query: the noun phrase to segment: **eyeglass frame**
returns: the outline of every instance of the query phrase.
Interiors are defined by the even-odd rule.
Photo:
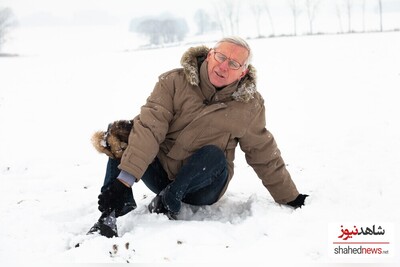
[[[217,62],[222,64],[224,62],[229,59],[228,64],[229,69],[234,70],[238,70],[246,64],[241,64],[235,60],[232,59],[228,57],[222,53],[217,51],[214,48],[213,50],[214,58]],[[224,60],[220,61],[216,56],[216,54],[219,54],[224,57]],[[240,66],[236,68],[232,68],[232,61],[234,64],[236,63]]]

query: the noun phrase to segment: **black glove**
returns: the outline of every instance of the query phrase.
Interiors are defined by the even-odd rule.
[[[300,207],[301,209],[301,206],[305,205],[304,202],[306,197],[310,196],[309,195],[303,194],[299,194],[296,199],[287,203],[287,205],[289,205],[295,208],[299,208]]]
[[[124,206],[124,196],[131,188],[125,185],[117,179],[116,179],[111,183],[106,188],[98,197],[98,204],[99,204],[98,208],[101,212],[105,212],[110,213],[115,209],[116,213],[120,212]]]

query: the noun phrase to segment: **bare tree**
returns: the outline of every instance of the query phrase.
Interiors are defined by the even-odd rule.
[[[149,40],[151,44],[159,45],[162,41],[161,42],[161,37],[159,33],[160,25],[161,24],[158,20],[154,19],[147,19],[138,24],[137,28],[136,29],[137,32],[146,36],[148,36]]]
[[[348,23],[348,32],[351,32],[352,30],[352,26],[351,22],[352,18],[353,4],[353,0],[344,0],[345,5],[345,9],[347,17]]]
[[[309,25],[309,33],[312,34],[313,34],[313,23],[315,19],[318,7],[320,3],[320,0],[305,0],[305,6],[306,8]]]
[[[215,3],[216,9],[216,17],[220,28],[223,34],[237,34],[239,29],[239,14],[240,4],[239,0],[224,0]]]
[[[365,32],[365,21],[366,5],[366,0],[361,0],[362,17],[362,31]]]
[[[198,10],[197,10],[194,16],[194,19],[197,25],[198,29],[198,30],[197,34],[201,35],[209,31],[213,30],[215,26],[215,22],[210,16],[204,9],[200,9]]]
[[[186,35],[188,31],[188,27],[186,22],[184,19],[174,18],[167,18],[165,19],[146,19],[139,23],[135,30],[135,31],[144,35],[148,37],[151,44],[158,45],[165,43],[170,43],[178,41],[182,41]]]
[[[215,16],[217,23],[218,27],[224,36],[225,35],[226,35],[227,28],[222,9],[218,8],[216,8],[215,11]]]
[[[337,16],[339,24],[340,33],[343,33],[343,29],[342,16],[342,9],[340,5],[336,1],[335,6],[336,16]]]
[[[263,1],[261,0],[252,0],[248,2],[249,4],[250,9],[254,17],[256,23],[257,31],[257,36],[260,37],[261,37],[261,23],[260,25],[261,16],[264,11],[263,5]]]
[[[297,35],[297,21],[299,14],[300,16],[301,11],[298,2],[300,1],[296,0],[288,0],[289,5],[292,13],[293,19],[293,34],[296,35]]]
[[[14,15],[11,9],[9,8],[0,8],[0,51],[2,47],[6,40],[6,36],[10,28],[11,28],[16,25],[16,23]]]
[[[383,10],[382,1],[380,0],[378,0],[378,7],[380,19],[380,30],[382,33],[383,29],[383,17],[382,8]]]
[[[262,25],[261,21],[263,13],[266,12],[270,24],[271,34],[271,36],[275,34],[273,21],[269,7],[268,1],[266,0],[252,0],[248,2],[251,11],[254,16],[255,22],[256,20],[258,38],[262,36],[261,31],[261,25]]]
[[[268,0],[264,0],[263,3],[264,1],[264,8],[267,13],[268,18],[270,23],[272,35],[275,35],[274,25],[272,17],[269,6]]]

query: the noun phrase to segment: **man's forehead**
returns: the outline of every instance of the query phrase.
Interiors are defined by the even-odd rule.
[[[221,42],[215,47],[218,51],[219,52],[226,54],[226,56],[230,56],[234,54],[235,55],[241,57],[247,57],[248,55],[248,51],[246,48],[236,44],[228,42]]]
[[[245,49],[245,48],[237,44],[229,42],[221,42],[217,44],[216,47],[221,48],[234,49],[241,48]]]

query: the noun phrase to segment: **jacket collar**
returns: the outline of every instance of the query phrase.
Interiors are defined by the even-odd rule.
[[[205,60],[210,49],[206,46],[190,47],[183,55],[181,59],[181,64],[184,70],[185,75],[188,82],[192,85],[199,86],[201,80],[200,73],[200,69],[202,64]],[[247,103],[253,98],[257,90],[256,87],[256,71],[254,67],[250,64],[248,68],[249,72],[237,83],[233,84],[237,85],[231,96],[234,100]],[[232,85],[228,85],[229,87]]]

